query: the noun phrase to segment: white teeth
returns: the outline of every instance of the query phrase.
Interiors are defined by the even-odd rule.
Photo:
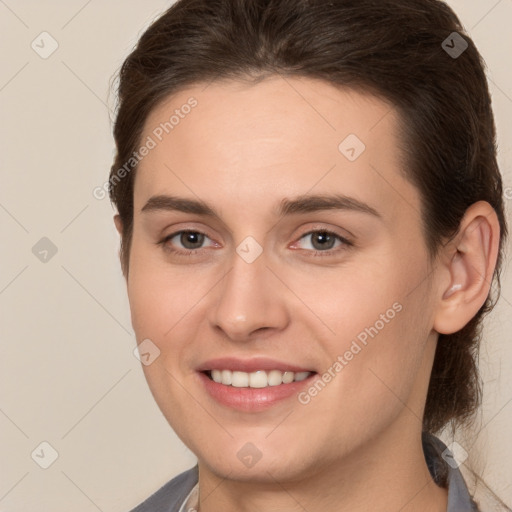
[[[282,384],[282,372],[277,370],[273,370],[267,373],[268,385],[270,386],[274,386]]]
[[[267,376],[265,371],[257,371],[249,374],[249,387],[254,388],[262,388],[267,387],[268,383],[268,381]]]
[[[301,381],[306,379],[310,374],[310,372],[299,372],[295,374],[295,381]]]
[[[249,385],[249,374],[244,372],[237,371],[233,371],[235,372],[232,372],[232,380],[231,385],[234,387],[248,387]]]
[[[302,381],[309,377],[314,372],[282,372],[278,370],[265,371],[261,370],[249,373],[246,372],[215,369],[211,371],[211,379],[217,383],[239,387],[264,388],[270,386],[274,386]]]
[[[232,381],[232,372],[228,370],[223,370],[222,373],[222,384],[229,385],[231,385]]]
[[[295,374],[293,373],[295,372],[284,372],[283,375],[282,379],[283,383],[289,383],[293,382]]]

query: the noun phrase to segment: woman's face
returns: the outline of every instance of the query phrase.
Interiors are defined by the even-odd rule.
[[[389,105],[372,96],[338,89],[320,80],[272,77],[254,86],[228,81],[189,87],[156,108],[147,119],[141,141],[145,146],[135,180],[133,237],[129,262],[128,290],[133,324],[138,343],[144,342],[143,370],[156,401],[172,427],[205,467],[230,478],[282,481],[307,476],[342,460],[357,462],[366,447],[384,440],[401,442],[421,431],[421,420],[436,340],[433,328],[436,274],[431,272],[421,228],[420,198],[416,189],[402,177],[396,113]],[[213,376],[224,383],[211,381],[207,370],[220,370]]]

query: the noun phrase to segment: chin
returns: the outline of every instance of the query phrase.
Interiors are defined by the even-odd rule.
[[[242,443],[242,447],[235,449],[231,447],[237,446],[236,442],[230,442],[229,448],[220,450],[214,452],[202,453],[195,451],[198,457],[199,467],[204,466],[220,478],[245,482],[274,484],[278,482],[285,482],[300,481],[316,473],[315,464],[310,461],[306,461],[298,446],[289,446],[286,451],[270,448],[261,441],[259,449],[251,443]]]

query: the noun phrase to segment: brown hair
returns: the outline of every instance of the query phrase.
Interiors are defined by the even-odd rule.
[[[487,201],[496,211],[501,229],[499,254],[494,276],[500,289],[499,277],[507,229],[502,194],[502,182],[496,159],[495,127],[483,60],[453,11],[439,0],[179,0],[147,29],[123,64],[119,74],[118,109],[114,130],[117,153],[111,172],[109,194],[123,221],[121,252],[123,272],[127,277],[133,218],[133,189],[136,165],[120,180],[116,174],[138,148],[144,123],[151,111],[170,95],[191,85],[220,78],[258,81],[273,75],[317,78],[339,86],[368,91],[391,103],[399,112],[402,123],[403,174],[420,190],[424,234],[431,261],[444,243],[456,234],[467,207],[480,200]],[[465,328],[451,335],[440,334],[429,386],[423,422],[424,431],[436,433],[451,421],[453,426],[466,424],[481,402],[481,389],[477,363],[482,317],[494,307],[490,294],[485,303]],[[450,48],[463,49],[459,56],[449,52]]]

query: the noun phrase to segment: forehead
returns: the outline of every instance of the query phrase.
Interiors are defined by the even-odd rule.
[[[394,108],[382,99],[350,89],[336,87],[324,81],[306,78],[274,77],[255,84],[232,81],[219,81],[191,86],[169,97],[149,114],[140,143],[151,139],[154,146],[139,164],[135,186],[135,208],[139,210],[151,195],[166,193],[186,192],[188,196],[201,195],[201,199],[215,201],[215,197],[223,194],[231,197],[254,198],[261,209],[271,193],[281,197],[306,193],[314,188],[317,193],[337,191],[365,198],[388,208],[398,208],[406,195],[413,202],[416,191],[400,176],[401,160],[398,136],[399,118]]]

